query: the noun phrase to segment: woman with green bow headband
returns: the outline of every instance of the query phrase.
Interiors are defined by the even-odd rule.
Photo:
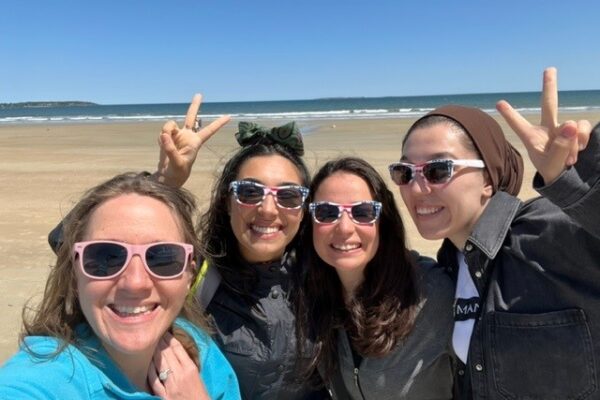
[[[198,229],[205,257],[204,280],[195,285],[195,296],[200,299],[213,323],[216,332],[215,339],[237,374],[243,399],[312,399],[329,398],[325,392],[313,390],[314,381],[298,382],[295,334],[295,319],[290,306],[289,296],[291,271],[295,266],[298,231],[307,212],[305,202],[310,182],[309,172],[301,157],[304,152],[301,134],[294,121],[276,128],[265,128],[251,122],[240,122],[236,138],[241,147],[225,164],[213,187],[209,209],[200,217]],[[165,124],[160,138],[161,154],[157,178],[173,185],[182,185],[188,178],[196,155],[202,144],[226,122],[227,118],[221,118],[201,130],[193,129],[201,99],[196,95],[188,112],[184,126],[180,129],[173,120]]]

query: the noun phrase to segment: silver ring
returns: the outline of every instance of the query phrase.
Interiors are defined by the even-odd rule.
[[[161,371],[160,371],[158,376],[159,380],[163,382],[167,380],[169,375],[170,374],[174,372],[169,368],[166,369]]]
[[[198,132],[202,124],[201,118],[197,117],[194,123],[194,126],[192,127],[192,131],[197,132]]]

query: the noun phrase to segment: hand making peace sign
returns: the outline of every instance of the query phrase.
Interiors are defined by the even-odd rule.
[[[576,163],[579,151],[583,150],[587,145],[592,128],[589,120],[567,121],[559,125],[558,120],[558,105],[557,70],[552,67],[545,70],[543,76],[543,85],[541,111],[541,123],[537,126],[530,123],[506,101],[502,100],[497,103],[497,109],[508,124],[519,137],[525,146],[534,166],[547,184],[557,178],[567,167]]]
[[[230,120],[230,116],[223,116],[218,118],[201,130],[197,118],[203,97],[197,93],[193,98],[186,115],[183,127],[179,128],[176,122],[171,120],[165,123],[159,138],[160,152],[159,160],[156,175],[159,181],[164,182],[171,186],[178,187],[182,186],[189,177],[194,162],[199,150],[204,143],[223,126]]]

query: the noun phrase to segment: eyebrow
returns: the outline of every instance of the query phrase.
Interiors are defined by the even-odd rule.
[[[439,152],[441,153],[436,153],[431,155],[428,157],[428,161],[432,160],[441,159],[456,159],[455,155],[451,153],[445,152]],[[406,162],[410,160],[404,155],[403,154],[400,160],[402,162]]]
[[[250,177],[246,178],[241,178],[237,180],[243,181],[247,181],[257,183],[266,186],[270,186],[257,179]],[[292,182],[281,182],[274,186],[304,186],[302,183]]]

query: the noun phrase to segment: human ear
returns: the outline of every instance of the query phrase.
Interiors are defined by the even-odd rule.
[[[192,286],[194,279],[194,271],[195,273],[197,267],[197,263],[195,259],[193,259],[189,264],[188,270],[187,272],[189,276],[189,277],[187,285],[187,289],[189,292],[189,290]]]

